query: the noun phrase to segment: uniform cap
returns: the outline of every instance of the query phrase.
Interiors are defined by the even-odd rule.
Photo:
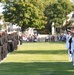
[[[71,30],[69,29],[67,29],[67,32],[71,32]]]
[[[12,32],[7,32],[7,34],[12,34]]]
[[[5,30],[6,29],[1,29],[1,32],[4,32]]]

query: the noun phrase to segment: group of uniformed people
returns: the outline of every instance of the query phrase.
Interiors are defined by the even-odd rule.
[[[18,34],[17,31],[7,32],[7,30],[3,29],[5,30],[0,30],[0,62],[11,52],[15,50],[17,50],[19,42],[20,40],[20,44],[22,44],[22,40]]]
[[[74,66],[74,29],[70,29],[72,30],[68,29],[67,31],[66,38],[66,47],[68,51],[69,62],[70,60],[73,64]]]

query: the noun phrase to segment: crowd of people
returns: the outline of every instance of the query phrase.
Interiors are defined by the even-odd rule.
[[[0,32],[0,62],[2,62],[4,58],[6,58],[9,53],[15,50],[17,50],[19,43],[21,46],[22,42],[22,36],[20,36],[20,34],[16,31],[15,30],[11,31],[7,31],[7,29],[1,29]]]
[[[73,64],[74,66],[74,30],[73,29],[71,30],[68,29],[67,31],[66,38],[66,47],[68,51],[69,62],[70,60]]]
[[[45,37],[45,40],[50,41],[54,41],[54,42],[58,41],[62,41],[62,42],[66,41],[66,35],[63,33],[61,34],[50,35],[47,37]]]
[[[60,41],[65,42],[66,40],[66,35],[64,34],[52,35],[48,35],[44,37],[40,36],[39,38],[39,36],[34,34],[35,35],[30,35],[32,34],[28,35],[23,33],[22,37],[24,42],[43,42],[41,41],[45,42],[43,41],[48,42],[52,41],[55,42]]]
[[[24,34],[22,36],[24,42],[37,42],[37,36],[35,35],[30,35],[32,34],[28,35]]]

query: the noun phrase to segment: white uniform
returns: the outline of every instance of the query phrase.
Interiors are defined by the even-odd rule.
[[[71,49],[72,55],[72,60],[74,66],[74,37],[72,37]]]
[[[68,51],[69,62],[70,61],[72,61],[72,55],[71,55],[69,47],[70,47],[69,38],[70,40],[71,36],[70,34],[66,34],[66,47]]]
[[[69,49],[69,40],[71,37],[71,35],[67,34],[66,35],[66,48]]]

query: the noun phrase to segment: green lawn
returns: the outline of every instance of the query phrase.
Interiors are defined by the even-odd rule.
[[[65,47],[65,43],[58,43],[54,42],[56,43],[49,42],[51,43],[45,42],[43,43],[22,43],[24,44],[20,46],[19,45],[18,50],[16,50],[8,55],[8,56],[0,65],[0,75],[74,75],[74,67],[71,62],[68,61],[68,57],[67,52]]]

